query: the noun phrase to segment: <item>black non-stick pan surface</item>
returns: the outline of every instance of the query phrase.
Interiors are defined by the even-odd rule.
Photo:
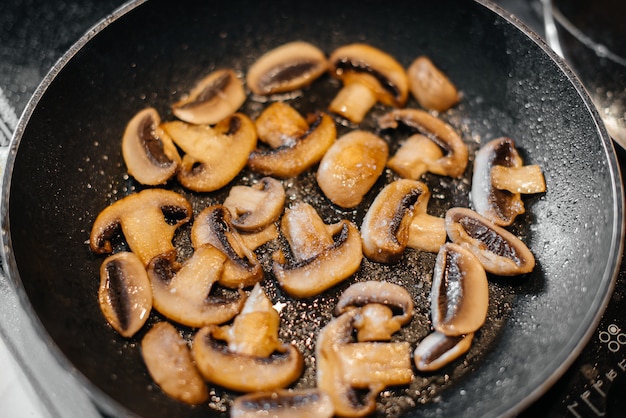
[[[417,373],[411,386],[390,389],[379,396],[378,416],[494,416],[518,413],[545,391],[569,366],[590,335],[610,295],[621,252],[623,203],[615,154],[600,120],[579,82],[543,43],[491,4],[464,0],[374,2],[336,2],[156,1],[130,3],[85,35],[56,65],[36,93],[19,124],[7,166],[2,204],[5,266],[25,306],[62,364],[79,379],[102,411],[115,417],[130,414],[153,416],[224,416],[235,394],[216,387],[208,404],[190,407],[169,399],[153,384],[142,361],[138,342],[149,327],[163,318],[154,311],[145,327],[133,338],[123,339],[106,323],[98,307],[99,266],[104,257],[92,254],[87,243],[93,220],[107,205],[142,188],[127,172],[121,154],[121,137],[127,121],[141,108],[155,106],[164,120],[173,119],[169,107],[199,79],[216,68],[232,67],[242,76],[260,54],[288,41],[305,39],[329,53],[337,46],[363,41],[391,53],[406,67],[419,55],[428,55],[450,77],[464,94],[460,105],[440,115],[458,131],[469,146],[471,160],[478,146],[503,135],[514,138],[526,164],[540,164],[545,174],[548,192],[524,198],[527,210],[510,229],[526,242],[537,258],[537,266],[531,274],[509,278],[490,277],[489,317],[468,354],[434,374]],[[416,305],[414,321],[397,336],[415,343],[430,332],[428,296],[434,255],[410,250],[397,265],[387,266],[366,262],[356,276],[317,297],[294,302],[282,293],[268,272],[263,284],[273,301],[283,302],[281,339],[295,342],[306,356],[306,371],[294,387],[314,386],[313,350],[317,331],[330,320],[330,312],[342,290],[355,281],[376,277],[404,285],[414,297]],[[352,212],[330,207],[313,180],[313,171],[284,182],[290,201],[304,200],[317,206],[327,223],[346,217],[358,223],[373,197],[393,175],[388,170],[361,206]],[[450,206],[470,206],[471,163],[464,178],[454,180],[427,174],[424,179],[432,191],[430,212],[441,217]],[[302,112],[324,109],[340,85],[325,75],[308,88],[284,99]],[[221,201],[228,190],[209,194],[188,193],[174,181],[167,186],[188,196],[196,213],[209,204]],[[377,131],[373,120],[388,109],[378,104],[361,127],[377,132],[395,149],[403,134]],[[255,118],[267,103],[251,97],[241,110]],[[174,239],[182,254],[188,254],[188,227],[184,227]],[[339,135],[356,127],[336,119]],[[244,172],[233,183],[251,182],[255,175]],[[271,246],[258,252],[264,264],[269,261]],[[190,338],[196,330],[180,328]]]

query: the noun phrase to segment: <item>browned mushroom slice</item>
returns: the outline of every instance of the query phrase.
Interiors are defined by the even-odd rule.
[[[195,366],[186,342],[173,325],[167,322],[158,322],[144,336],[141,343],[141,353],[147,368],[152,378],[167,395],[177,400],[190,404],[199,404],[205,402],[208,398],[208,390],[204,380]]]
[[[186,122],[194,124],[215,124],[236,112],[246,100],[246,95],[241,80],[239,80],[233,70],[227,69],[222,69],[214,72],[205,77],[196,84],[186,98],[172,105],[172,111],[175,116]]]
[[[90,236],[90,246],[93,252],[100,254],[109,253],[113,250],[111,241],[121,229],[125,239],[132,252],[136,254],[145,266],[156,256],[176,251],[172,243],[176,229],[189,220],[192,214],[191,204],[181,195],[172,191],[159,189],[147,189],[137,193],[129,195],[105,208],[97,217],[93,225]]]
[[[360,417],[372,413],[376,407],[376,399],[379,393],[387,387],[409,384],[413,376],[411,361],[410,344],[406,342],[353,342],[352,337],[355,322],[360,308],[349,310],[329,322],[319,333],[316,344],[317,387],[331,397],[336,415],[348,417]],[[364,389],[366,394],[360,396]]]
[[[183,325],[191,327],[200,327],[213,324],[222,324],[234,318],[240,311],[245,300],[245,294],[241,291],[238,297],[216,296],[210,295],[214,283],[218,281],[223,273],[226,256],[208,243],[197,248],[192,256],[181,266],[171,257],[161,256],[155,257],[148,266],[148,273],[152,286],[154,308],[168,318]]]
[[[468,249],[479,259],[486,271],[499,275],[508,276],[527,273],[533,270],[535,263],[534,255],[521,240],[505,229],[496,225],[488,219],[469,209],[463,208],[451,208],[446,214],[446,231],[452,241]]]
[[[157,185],[164,184],[175,175],[181,162],[177,149],[171,139],[160,127],[160,118],[158,112],[153,108],[146,108],[135,115],[129,122],[125,130],[122,141],[122,154],[129,173],[139,182],[146,185]]]
[[[444,219],[439,217],[428,214],[427,209],[430,196],[430,191],[427,187],[423,192],[421,197],[414,207],[414,214],[409,227],[409,234],[407,246],[416,250],[437,253],[439,249],[446,241],[446,236],[445,223]]]
[[[326,196],[335,204],[344,208],[351,208],[358,205],[383,172],[388,157],[388,146],[386,142],[377,136],[369,132],[361,130],[354,130],[340,137],[328,150],[320,162],[316,176],[318,184]]]
[[[431,372],[440,369],[461,356],[470,349],[473,338],[473,332],[465,335],[451,337],[439,332],[435,331],[422,340],[417,346],[413,355],[415,365],[418,371]]]
[[[468,250],[456,244],[446,243],[441,248],[437,256],[433,277],[431,292],[431,311],[433,326],[435,330],[449,336],[457,336],[472,333],[479,329],[483,324],[487,316],[489,294],[486,273],[479,260]]]
[[[316,115],[305,134],[292,143],[272,149],[257,149],[251,153],[248,162],[248,167],[252,170],[261,174],[283,178],[296,176],[319,162],[326,152],[336,140],[336,127],[334,121],[328,115],[321,113]]]
[[[420,56],[414,60],[407,70],[408,79],[410,91],[422,107],[440,112],[446,111],[460,101],[460,96],[455,86],[443,72],[435,66],[431,60],[425,56]]]
[[[309,297],[318,294],[348,278],[358,270],[363,256],[360,236],[357,228],[350,221],[344,220],[332,225],[325,225],[313,207],[305,203],[301,203],[286,211],[281,224],[283,232],[291,248],[292,259],[288,261],[283,251],[279,250],[275,253],[272,271],[282,288],[292,296],[300,298]]]
[[[224,253],[227,258],[219,283],[224,286],[230,288],[249,287],[263,280],[263,271],[260,263],[253,251],[247,248],[232,222],[230,211],[224,205],[214,205],[206,208],[197,215],[191,231],[191,239],[193,247],[197,249],[208,243]]]
[[[278,338],[278,332],[280,317],[258,283],[246,301],[243,311],[235,318],[232,326],[210,326],[201,329],[194,339],[192,351],[198,368],[206,380],[232,390],[243,392],[268,391],[285,387],[299,377],[303,368],[303,358],[295,346],[281,343]]]
[[[366,281],[353,284],[344,291],[340,297],[333,313],[338,316],[350,309],[356,307],[362,307],[356,319],[354,325],[358,332],[357,341],[390,341],[392,334],[396,332],[413,317],[413,301],[411,295],[403,287],[389,282],[379,281]]]
[[[391,106],[400,107],[405,104],[408,96],[408,82],[406,73],[402,65],[390,55],[372,46],[365,44],[356,43],[343,46],[335,50],[329,58],[331,75],[343,81],[343,87],[335,97],[329,106],[329,110],[355,123],[361,122],[369,110],[378,102]]]
[[[259,392],[243,395],[236,398],[230,411],[230,418],[261,418],[265,417],[282,418],[331,418],[334,413],[333,405],[329,395],[318,389],[309,389],[287,390],[283,389],[269,392]]]
[[[277,180],[270,177],[265,177],[257,183],[251,186],[238,185],[231,188],[228,196],[225,200],[223,204],[230,212],[232,216],[232,223],[238,230],[252,232],[259,231],[278,220],[283,211],[285,200],[285,192],[282,184]]]
[[[178,174],[178,179],[183,186],[189,189],[200,192],[207,192],[217,190],[229,183],[245,166],[249,155],[256,146],[257,138],[254,124],[245,114],[236,113],[223,120],[213,127],[206,125],[193,125],[178,121],[167,122],[162,125],[164,130],[171,136],[173,140],[186,154],[182,160],[181,168]]]
[[[298,111],[288,104],[284,102],[274,102],[266,107],[255,121],[255,125],[259,140],[265,143],[271,148],[277,148],[281,146],[293,146],[299,138],[303,137],[309,129],[309,125],[307,121]]]
[[[401,148],[395,156],[391,158],[388,164],[393,170],[397,170],[400,175],[416,179],[415,175],[421,175],[424,169],[435,174],[458,178],[463,175],[468,163],[468,150],[467,146],[451,125],[427,112],[417,109],[395,109],[379,118],[378,124],[381,129],[396,129],[401,123],[422,135],[409,140],[405,145],[406,149]],[[426,136],[442,150],[441,155],[422,137]],[[418,170],[411,170],[411,164],[417,164],[422,168]]]
[[[140,260],[135,254],[128,252],[120,252],[105,259],[100,268],[100,285],[98,294],[101,311],[111,326],[121,335],[125,337],[131,337],[144,325],[151,311],[153,299],[149,280],[145,268]]]
[[[521,197],[521,193],[537,193],[545,191],[545,182],[539,166],[524,166],[521,158],[512,139],[504,137],[493,140],[484,145],[476,154],[472,182],[471,197],[473,206],[476,211],[498,225],[505,226],[512,224],[516,216],[526,212]]]
[[[327,70],[327,59],[323,52],[315,46],[309,43],[301,41],[295,41],[280,46],[264,54],[250,67],[247,77],[247,83],[252,92],[259,95],[267,95],[295,90],[309,85]]]
[[[426,195],[428,189],[426,185],[420,181],[401,179],[388,184],[377,196],[365,215],[361,228],[364,255],[370,260],[383,263],[390,263],[397,262],[402,256],[408,242],[410,225],[415,213],[415,208]]]

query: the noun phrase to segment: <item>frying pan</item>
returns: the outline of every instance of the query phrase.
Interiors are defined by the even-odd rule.
[[[500,136],[513,136],[525,162],[542,166],[547,182],[547,193],[525,198],[527,212],[510,228],[528,244],[538,260],[533,273],[515,278],[490,277],[489,317],[468,354],[435,374],[418,374],[409,388],[393,388],[380,397],[378,415],[435,416],[492,416],[517,414],[544,393],[571,364],[592,333],[610,295],[621,255],[623,199],[618,167],[612,145],[588,96],[571,71],[534,35],[494,5],[484,1],[445,0],[434,2],[399,1],[395,2],[253,2],[234,0],[226,2],[153,0],[129,3],[86,34],[55,66],[35,94],[17,128],[7,165],[2,202],[4,264],[27,312],[60,363],[81,383],[103,414],[115,416],[220,416],[235,394],[213,387],[212,406],[190,407],[169,399],[152,383],[143,364],[138,344],[145,329],[132,339],[121,338],[107,324],[97,307],[98,271],[102,258],[91,253],[86,242],[94,219],[104,207],[142,187],[127,175],[119,147],[124,126],[135,112],[149,105],[158,109],[164,119],[172,118],[168,108],[202,76],[219,67],[231,67],[243,73],[261,53],[291,40],[308,40],[326,51],[351,42],[367,42],[392,54],[405,66],[421,53],[430,56],[464,93],[461,104],[440,116],[460,132],[473,153],[482,143]],[[390,267],[368,264],[352,280],[375,274],[406,285],[417,300],[415,317],[405,337],[416,341],[428,333],[428,292],[433,256],[411,252],[398,264]],[[330,319],[329,310],[347,283],[314,298],[290,303],[282,312],[281,336],[311,354],[311,346],[303,342]],[[470,169],[463,180],[425,177],[433,195],[429,211],[440,216],[451,206],[468,206]],[[339,86],[326,76],[290,102],[303,113],[326,105]],[[319,203],[323,199],[308,175],[289,182],[294,197]],[[224,197],[224,192],[193,195],[174,183],[169,187],[188,196],[196,211]],[[343,212],[328,207],[322,211],[327,222],[342,216],[358,220],[364,209]],[[263,283],[273,301],[286,300],[269,276]],[[265,104],[250,99],[242,109],[254,117]],[[295,386],[313,385],[311,366]],[[371,120],[386,109],[378,105],[363,126],[376,130]],[[185,228],[175,237],[176,245],[185,246]],[[300,330],[304,320],[314,327],[310,335]],[[153,312],[145,328],[164,318]],[[389,143],[397,143],[397,134],[384,134]],[[338,122],[340,134],[354,127]],[[188,338],[195,330],[181,329]]]

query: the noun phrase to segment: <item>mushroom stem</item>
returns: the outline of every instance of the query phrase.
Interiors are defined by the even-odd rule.
[[[412,220],[409,229],[409,236],[407,246],[416,250],[437,253],[439,249],[446,241],[445,219],[424,213],[417,213]]]
[[[397,173],[403,178],[417,180],[426,172],[433,172],[437,171],[437,164],[444,156],[443,150],[433,141],[421,134],[416,134],[409,137],[401,146],[392,158],[389,159],[387,166]]]
[[[353,82],[344,86],[334,98],[329,106],[329,110],[355,123],[361,122],[369,110],[376,104],[377,100],[376,95],[369,86],[357,82]]]
[[[540,167],[537,165],[529,165],[518,167],[508,167],[500,165],[494,165],[491,170],[491,178],[493,187],[500,190],[506,190],[512,193],[531,194],[538,193],[542,193],[546,191],[546,186],[544,177]]]

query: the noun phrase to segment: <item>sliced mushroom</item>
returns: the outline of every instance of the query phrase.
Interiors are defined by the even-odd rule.
[[[277,221],[283,211],[285,200],[285,192],[281,182],[270,177],[265,177],[253,186],[242,186],[244,185],[233,186],[223,204],[230,212],[232,216],[232,223],[238,230],[250,232],[258,231]]]
[[[545,182],[539,166],[523,166],[523,162],[512,139],[504,137],[493,140],[482,146],[476,154],[472,181],[471,198],[474,209],[479,213],[498,225],[507,226],[512,224],[516,216],[525,213],[525,208],[521,198],[521,193],[531,192],[536,193],[545,191]]]
[[[309,128],[305,134],[294,141],[273,149],[257,149],[251,153],[248,162],[248,167],[252,170],[261,174],[283,178],[296,176],[319,162],[326,152],[336,140],[336,127],[334,122],[328,115],[321,113],[313,116],[314,120],[310,123]]]
[[[149,316],[152,306],[153,299],[149,280],[144,265],[136,255],[130,252],[120,252],[105,259],[100,268],[100,285],[98,295],[101,311],[110,325],[121,335],[125,337],[132,337],[145,323]]]
[[[393,333],[397,332],[401,327],[410,321],[413,316],[413,301],[411,295],[401,286],[389,282],[379,281],[366,281],[353,284],[344,291],[340,297],[333,313],[338,316],[350,309],[357,307],[361,308],[360,312],[353,323],[358,331],[357,341],[390,341]]]
[[[196,249],[207,243],[215,247],[226,255],[227,259],[224,266],[224,270],[218,282],[225,287],[232,288],[249,287],[263,280],[263,271],[260,263],[253,251],[247,248],[232,222],[230,212],[224,205],[214,205],[206,208],[197,215],[191,231],[192,246]]]
[[[395,129],[401,124],[406,126],[431,140],[443,151],[440,155],[434,148],[421,137],[413,138],[405,144],[406,149],[400,149],[398,154],[390,159],[388,166],[404,176],[415,179],[417,174],[421,176],[423,167],[432,173],[457,178],[461,177],[464,173],[468,163],[468,150],[467,146],[451,125],[427,112],[417,109],[395,109],[379,118],[378,124],[381,129]],[[422,168],[418,170],[411,170],[410,164],[417,164]]]
[[[169,319],[186,326],[199,328],[207,325],[224,323],[232,319],[241,311],[246,295],[241,291],[238,297],[216,296],[210,295],[214,283],[218,281],[223,273],[226,256],[220,251],[209,244],[205,244],[196,249],[192,256],[181,266],[172,257],[158,256],[151,261],[148,267],[148,273],[152,286],[154,308]]]
[[[433,326],[435,330],[449,336],[458,336],[475,332],[484,324],[487,315],[489,294],[487,278],[485,271],[480,262],[470,251],[454,243],[446,243],[441,248],[437,256],[433,277],[431,292],[431,311]]]
[[[317,387],[331,397],[336,415],[348,417],[360,417],[372,413],[376,407],[376,399],[379,393],[387,387],[407,384],[411,382],[413,374],[411,363],[411,350],[409,342],[353,342],[352,337],[355,322],[361,308],[349,310],[329,322],[319,333],[316,344]],[[360,394],[362,390],[366,391],[361,400]]]
[[[310,204],[302,203],[286,211],[282,221],[282,230],[285,235],[290,246],[293,257],[288,261],[283,251],[279,250],[274,253],[272,271],[281,287],[292,296],[300,298],[309,297],[318,294],[348,278],[359,269],[363,256],[360,236],[357,227],[349,221],[343,220],[333,225],[325,225],[315,210]]]
[[[445,219],[428,214],[427,209],[430,196],[430,191],[427,187],[423,192],[421,197],[414,207],[414,214],[409,227],[409,234],[407,244],[408,247],[420,251],[432,252],[437,253],[439,249],[446,241]]]
[[[472,333],[465,335],[451,337],[439,332],[435,331],[422,340],[415,349],[413,356],[415,365],[418,370],[425,372],[432,372],[442,368],[456,359],[468,351],[471,346],[474,334]]]
[[[186,98],[172,105],[172,113],[180,119],[186,122],[194,124],[215,124],[236,112],[242,106],[246,99],[246,96],[242,82],[231,69],[221,69],[210,74],[199,81],[189,93]]]
[[[175,146],[171,139],[160,127],[160,116],[154,108],[146,108],[137,113],[127,124],[122,141],[122,154],[129,174],[142,184],[149,185],[157,185],[164,184],[175,175],[181,162],[181,159]]]
[[[440,112],[446,111],[459,102],[460,96],[455,86],[443,72],[435,66],[431,60],[425,56],[420,56],[414,60],[407,70],[408,81],[410,90],[412,94],[422,107]]]
[[[343,46],[335,50],[329,58],[331,75],[343,81],[343,87],[335,97],[329,106],[329,110],[355,123],[360,123],[371,108],[378,102],[391,106],[398,107],[404,106],[408,97],[408,79],[403,66],[387,53],[367,44],[356,43]]]
[[[203,328],[195,335],[192,352],[199,370],[206,380],[226,388],[242,392],[269,391],[285,387],[297,379],[301,374],[303,367],[303,358],[295,346],[281,343],[278,339],[279,316],[265,295],[261,287],[257,285],[248,299],[240,315],[236,317],[232,326],[217,327],[213,326]]]
[[[222,120],[213,127],[206,125],[193,125],[178,121],[167,122],[162,125],[164,130],[171,136],[173,140],[186,154],[182,160],[181,168],[178,174],[178,180],[183,186],[191,190],[201,192],[208,192],[217,190],[229,183],[245,167],[249,155],[256,146],[257,138],[254,124],[245,114],[236,113]]]
[[[533,270],[535,265],[535,259],[532,253],[522,241],[504,228],[498,226],[485,217],[469,209],[463,208],[451,208],[446,214],[445,224],[447,233],[451,240],[472,252],[480,261],[486,271],[499,275],[508,276],[527,273]]]
[[[331,418],[334,413],[332,402],[329,395],[315,388],[313,389],[285,390],[279,390],[268,392],[259,392],[243,395],[236,398],[230,411],[230,418],[264,418],[268,417],[277,418]]]
[[[173,325],[167,322],[158,322],[144,336],[141,343],[141,355],[152,378],[167,395],[177,400],[190,404],[200,404],[206,401],[209,395],[206,384],[195,365],[186,342]]]
[[[279,235],[278,228],[274,222],[263,229],[253,232],[240,232],[242,242],[246,247],[252,251],[255,251],[259,247],[271,241],[278,239]]]
[[[426,185],[420,181],[401,179],[388,184],[377,196],[365,215],[361,228],[364,255],[370,260],[383,263],[393,263],[398,261],[402,256],[408,242],[410,225],[415,213],[415,208],[426,195],[428,189]]]
[[[264,54],[250,67],[247,77],[247,83],[252,92],[259,95],[267,95],[295,90],[309,85],[327,70],[327,60],[325,54],[317,47],[309,43],[301,41],[295,41],[280,46]]]
[[[145,266],[156,256],[176,251],[172,243],[176,229],[181,225],[189,221],[192,214],[191,204],[181,195],[172,191],[160,189],[147,189],[137,193],[129,195],[105,208],[97,217],[93,225],[90,236],[90,246],[92,251],[98,254],[110,253],[113,249],[111,241],[121,229],[125,239],[132,252],[136,254]]]
[[[335,204],[344,208],[351,208],[358,205],[383,172],[388,157],[388,146],[386,142],[372,133],[362,130],[354,130],[339,138],[328,150],[320,162],[316,177],[319,186],[327,197]]]
[[[288,104],[284,102],[273,102],[263,110],[259,116],[255,121],[255,125],[258,135],[258,139],[266,144],[271,148],[277,148],[281,146],[293,146],[299,138],[303,137],[309,129],[309,125],[307,121],[298,111]]]

